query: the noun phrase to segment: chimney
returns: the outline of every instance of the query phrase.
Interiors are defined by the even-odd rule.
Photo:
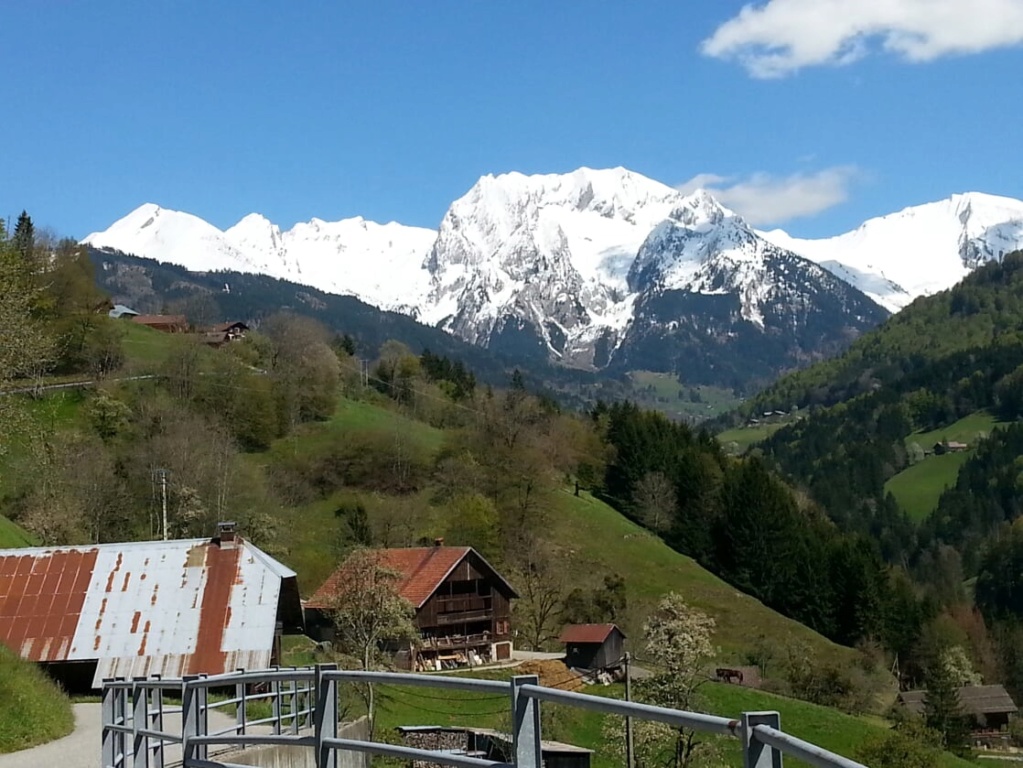
[[[236,540],[236,522],[220,522],[217,527],[218,529],[218,540],[221,548],[234,548]]]
[[[443,546],[444,541],[444,537],[442,537],[435,538],[434,543],[434,547],[439,547]]]

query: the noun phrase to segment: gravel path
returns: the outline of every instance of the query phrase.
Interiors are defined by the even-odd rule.
[[[101,705],[97,703],[82,703],[73,705],[76,728],[68,736],[46,744],[12,753],[0,754],[0,768],[47,768],[51,766],[58,768],[99,768],[101,759]],[[214,710],[209,713],[209,727],[212,732],[228,727],[234,723],[234,718]],[[164,752],[167,767],[180,763],[181,755],[180,745],[168,745]],[[166,715],[164,728],[170,732],[180,731],[180,715]]]

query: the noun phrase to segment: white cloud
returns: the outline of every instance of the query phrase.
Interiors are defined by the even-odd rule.
[[[756,173],[742,180],[708,173],[699,174],[678,187],[681,192],[688,193],[700,188],[705,189],[726,206],[735,211],[753,225],[779,224],[792,219],[814,215],[845,201],[848,197],[850,186],[861,174],[854,166],[837,166],[812,173],[797,173],[782,177],[773,176],[765,173]]]
[[[769,0],[765,4],[744,6],[738,15],[725,22],[701,44],[702,53],[712,57],[738,60],[752,76],[760,78],[782,77],[806,66],[847,64],[863,57],[875,46],[914,62],[929,61],[946,55],[969,54],[1023,43],[1023,0]]]

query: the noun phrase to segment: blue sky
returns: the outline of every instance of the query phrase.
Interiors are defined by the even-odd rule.
[[[746,8],[731,0],[620,2],[306,2],[40,2],[4,4],[0,71],[5,73],[0,214],[12,217],[26,207],[37,222],[78,238],[104,228],[145,201],[192,212],[224,229],[254,210],[287,228],[299,220],[356,216],[436,227],[447,206],[485,173],[564,172],[580,166],[624,166],[675,186],[698,180],[720,190],[726,202],[763,226],[781,225],[798,236],[837,234],[870,217],[970,189],[1023,198],[1023,0],[771,0]]]

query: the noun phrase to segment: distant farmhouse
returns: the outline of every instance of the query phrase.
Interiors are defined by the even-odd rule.
[[[209,330],[203,333],[203,342],[209,346],[218,347],[224,344],[244,338],[245,335],[249,328],[245,323],[237,321],[222,323],[215,325]]]
[[[980,685],[978,686],[964,686],[958,690],[961,709],[971,719],[972,729],[975,736],[1007,729],[1010,721],[1017,713],[1017,706],[1008,693],[1001,685]],[[898,700],[908,711],[915,715],[924,715],[926,696],[926,690],[900,692]]]
[[[444,546],[441,538],[433,547],[374,549],[381,566],[399,573],[398,593],[415,607],[415,624],[421,636],[417,646],[396,648],[395,664],[416,670],[436,670],[469,666],[512,658],[511,601],[519,596],[506,579],[472,548]],[[334,637],[328,609],[343,588],[346,567],[344,562],[324,583],[305,605],[310,634],[322,641]]]
[[[279,663],[281,632],[303,630],[303,618],[295,573],[235,533],[234,523],[221,523],[217,538],[39,548],[0,550],[0,642],[25,659],[39,663],[72,690],[99,688],[105,678],[156,675],[172,677],[199,673],[218,674],[242,668],[261,669]]]
[[[164,315],[157,314],[153,315],[136,315],[131,318],[132,322],[164,332],[169,333],[182,333],[187,332],[188,328],[187,318],[183,315]]]
[[[965,443],[954,441],[942,441],[935,444],[933,448],[934,455],[941,455],[949,453],[958,453],[966,451],[969,446]]]

